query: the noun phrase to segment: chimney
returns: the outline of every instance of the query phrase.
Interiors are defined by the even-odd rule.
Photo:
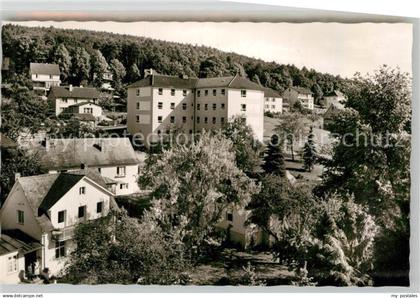
[[[149,69],[145,69],[145,77],[150,76],[154,74],[154,70],[151,68]]]
[[[15,175],[15,181],[19,179],[21,176],[22,175],[18,172],[16,172]]]
[[[82,163],[81,162],[80,169],[84,170],[88,168],[88,166],[86,164]]]
[[[69,84],[69,88],[68,88],[71,93],[73,90],[73,85],[71,84]]]

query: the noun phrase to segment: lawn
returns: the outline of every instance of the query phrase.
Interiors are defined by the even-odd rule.
[[[199,266],[195,267],[191,273],[191,284],[198,285],[242,285],[247,284],[247,273],[245,269],[250,265],[255,274],[255,279],[259,282],[269,285],[290,285],[292,280],[294,279],[295,273],[288,270],[287,266],[282,265],[274,261],[272,255],[266,252],[244,252],[233,249],[225,249],[220,258]]]

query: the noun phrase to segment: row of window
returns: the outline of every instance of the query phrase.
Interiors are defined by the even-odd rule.
[[[58,212],[58,217],[57,222],[59,223],[63,223],[67,220],[66,219],[67,210],[63,210]],[[85,218],[87,208],[85,204],[84,206],[79,206],[78,209],[78,218]],[[97,202],[96,209],[96,213],[101,213],[103,212],[104,204],[102,201],[101,202]]]
[[[176,89],[170,89],[170,94],[171,96],[175,96]],[[241,90],[241,97],[246,97],[246,93],[247,94],[246,90]],[[136,90],[136,96],[140,96],[141,94],[141,89],[139,88],[137,89]],[[158,93],[159,95],[163,95],[163,88],[158,88]],[[212,94],[213,96],[217,96],[217,89],[212,89]],[[226,90],[225,89],[221,89],[220,92],[221,95],[225,95],[226,94]],[[208,96],[209,94],[209,90],[205,89],[207,90],[204,90],[204,96]],[[183,89],[185,90],[182,90],[182,95],[185,96],[187,95],[187,90]],[[201,95],[201,90],[197,90],[196,95],[197,93],[197,97],[200,97]]]
[[[163,102],[158,102],[158,106],[157,104],[158,109],[163,109]],[[182,103],[182,110],[187,110],[187,103]],[[170,109],[174,110],[175,108],[175,104],[176,103],[172,102],[170,104]],[[212,104],[212,109],[215,110],[217,109],[217,104],[215,103]],[[136,109],[139,110],[140,108],[140,102],[137,102],[136,105]],[[209,104],[204,104],[204,110],[208,110],[209,106]],[[221,103],[220,106],[221,109],[225,109],[225,103]],[[197,104],[197,110],[200,110],[201,108],[201,104]]]
[[[265,108],[268,109],[270,108],[270,105],[265,105]],[[271,105],[271,108],[274,109],[277,107],[275,105]]]
[[[271,98],[271,101],[274,102],[277,100],[275,98]],[[270,100],[270,98],[266,98],[266,102],[269,102]]]
[[[163,118],[162,116],[158,116],[158,123],[163,123]],[[170,123],[175,123],[175,116],[171,116],[170,119]],[[187,118],[188,117],[184,116],[182,118],[182,123],[186,123],[187,122]],[[225,123],[225,118],[223,117],[220,118],[220,123],[223,124]],[[212,123],[215,124],[216,124],[216,117],[212,117]],[[200,123],[200,117],[196,117],[196,123]],[[208,117],[204,117],[204,123],[208,123]],[[139,122],[139,115],[137,115],[137,122]],[[191,117],[191,120],[193,120],[193,117]]]

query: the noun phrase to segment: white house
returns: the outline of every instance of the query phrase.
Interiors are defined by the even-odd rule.
[[[334,90],[333,92],[329,94],[324,96],[320,101],[321,104],[327,109],[333,104],[339,107],[342,107],[347,100],[346,96],[340,91],[338,90]]]
[[[31,79],[33,83],[33,88],[39,95],[46,96],[51,87],[55,86],[59,86],[61,82],[60,77],[60,72],[59,65],[55,64],[35,63],[30,63],[30,71]]]
[[[52,108],[57,116],[63,112],[70,107],[76,105],[80,103],[85,103],[89,102],[93,103],[97,103],[100,96],[100,92],[96,88],[88,87],[75,87],[71,85],[67,86],[58,86],[52,87],[48,95],[48,99]]]
[[[117,196],[122,195],[128,195],[140,192],[137,181],[141,164],[145,158],[145,154],[136,154],[129,139],[127,138],[84,138],[80,139],[46,139],[31,149],[39,154],[40,158],[40,162],[43,167],[51,172],[72,171],[84,168],[92,169],[104,177],[108,186]]]
[[[268,112],[272,113],[281,114],[283,110],[283,100],[280,94],[276,91],[270,88],[263,88],[264,92],[264,101],[265,99],[264,106],[264,112]]]
[[[139,133],[146,139],[146,144],[158,138],[158,134],[169,133],[177,129],[186,133],[199,132],[204,129],[219,129],[228,121],[234,117],[242,117],[252,129],[257,139],[263,140],[263,132],[264,93],[259,85],[252,82],[245,78],[238,76],[199,79],[195,78],[169,76],[150,73],[143,79],[128,86],[127,111],[127,129],[133,135]]]
[[[306,88],[294,86],[295,87],[290,87],[286,89],[283,93],[283,100],[289,104],[288,108],[292,108],[293,106],[297,101],[301,103],[302,107],[309,110],[313,110],[314,108],[314,99],[312,91]]]
[[[73,239],[75,226],[79,223],[97,219],[107,215],[111,208],[117,208],[112,193],[106,187],[104,179],[93,171],[86,170],[77,172],[48,174],[17,178],[14,185],[0,211],[2,230],[2,235],[0,247],[6,246],[6,252],[0,248],[1,257],[0,270],[1,283],[14,283],[20,279],[21,270],[32,272],[34,263],[38,262],[39,266],[37,274],[44,268],[48,268],[52,275],[59,275],[65,265],[66,257],[76,245]],[[17,245],[13,244],[20,241],[24,243]],[[7,247],[7,243],[12,244],[13,247]]]

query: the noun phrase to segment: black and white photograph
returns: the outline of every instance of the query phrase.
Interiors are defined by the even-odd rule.
[[[52,19],[3,20],[1,30],[2,63],[1,68],[0,285],[131,285],[293,287],[409,287],[414,281],[410,277],[410,235],[419,230],[410,226],[411,193],[413,66],[413,24],[408,22],[318,22],[300,20],[296,22],[199,21],[107,20],[69,20],[56,13]]]

